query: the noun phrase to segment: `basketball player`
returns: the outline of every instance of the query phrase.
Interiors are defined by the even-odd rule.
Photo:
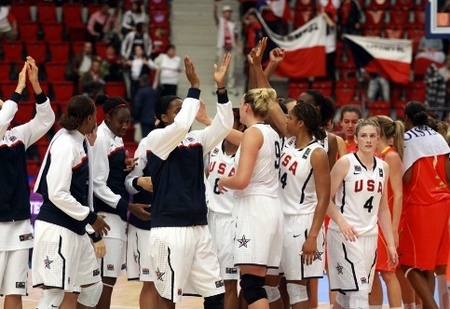
[[[90,239],[86,232],[86,225],[91,224],[95,234],[94,239],[106,234],[109,229],[103,218],[93,212],[93,203],[92,163],[89,159],[91,151],[85,135],[91,133],[96,126],[96,109],[93,101],[86,96],[79,95],[71,98],[68,103],[66,112],[62,117],[60,122],[62,129],[56,133],[49,146],[36,182],[36,189],[43,197],[44,202],[41,207],[35,223],[35,246],[32,259],[33,271],[33,286],[45,289],[37,308],[42,309],[59,307],[64,297],[70,300],[70,308],[76,308],[76,302],[85,307],[96,307],[102,291],[102,285],[96,256]],[[80,293],[72,293],[80,288]]]
[[[230,132],[233,122],[232,107],[227,95],[224,83],[231,56],[227,54],[220,66],[214,65],[214,79],[218,88],[217,93],[218,100],[217,113],[211,125],[202,130],[189,132],[191,126],[199,109],[200,81],[193,64],[187,56],[184,60],[185,72],[191,85],[187,98],[182,102],[178,97],[170,97],[170,100],[162,100],[155,113],[160,121],[160,128],[153,130],[147,137],[147,151],[151,153],[148,160],[153,186],[152,218],[149,243],[152,271],[156,288],[160,296],[159,308],[175,308],[175,303],[180,301],[187,283],[197,293],[205,298],[204,309],[223,308],[224,289],[217,257],[213,250],[211,236],[207,224],[207,210],[205,193],[203,156],[208,153]]]
[[[130,113],[124,100],[119,97],[109,97],[105,95],[97,95],[95,104],[102,105],[105,117],[104,121],[98,126],[97,138],[92,150],[93,157],[94,193],[94,207],[97,214],[105,216],[105,220],[111,228],[108,236],[103,239],[106,246],[106,255],[99,261],[102,280],[104,285],[102,295],[97,306],[98,309],[106,309],[110,307],[112,291],[120,272],[126,268],[125,258],[126,246],[127,210],[144,219],[149,220],[150,216],[148,212],[144,210],[149,205],[129,203],[129,195],[125,187],[125,177],[135,164],[135,160],[127,158],[122,138],[126,134],[130,121]]]
[[[4,296],[4,309],[22,308],[22,296],[27,295],[29,250],[33,244],[33,231],[30,220],[31,216],[29,195],[30,197],[26,160],[26,149],[42,137],[50,129],[54,122],[55,116],[48,99],[41,89],[38,79],[38,69],[33,58],[28,57],[19,75],[16,90],[6,102],[0,101],[0,181],[1,185],[0,196],[0,230],[3,236],[0,242],[0,294]],[[32,85],[36,102],[36,115],[30,122],[8,129],[18,109],[18,104],[21,98],[22,93],[26,86],[27,79]]]
[[[406,133],[405,134],[405,147],[403,159],[403,179],[405,216],[404,221],[405,225],[400,240],[399,252],[401,258],[400,262],[407,278],[411,283],[423,303],[424,308],[438,308],[433,296],[435,278],[433,272],[445,274],[445,266],[447,262],[448,248],[448,225],[450,198],[449,182],[450,178],[450,166],[449,157],[450,149],[443,137],[428,126],[428,117],[425,106],[421,103],[416,101],[411,101],[404,107]],[[438,278],[438,293],[441,300],[446,292],[445,284],[445,275]],[[440,284],[440,280],[444,282]]]
[[[151,220],[143,220],[131,213],[129,217],[128,223],[127,264],[127,270],[128,280],[138,280],[143,283],[139,300],[140,309],[158,309],[158,304],[159,296],[154,284],[151,272],[150,253],[148,246],[148,241],[150,237]],[[137,159],[135,168],[126,176],[125,184],[128,192],[133,195],[133,202],[150,205],[152,201],[153,184],[151,179],[149,158],[151,154],[147,152],[146,146],[148,137],[144,137],[140,142],[138,147],[135,152],[134,158]],[[170,100],[170,96],[166,96],[163,100]]]
[[[402,186],[402,163],[401,159],[403,152],[404,144],[403,140],[404,136],[404,126],[402,122],[398,120],[394,121],[389,117],[380,115],[372,117],[371,120],[378,124],[380,131],[380,137],[377,148],[377,156],[387,163],[390,171],[387,190],[388,194],[388,203],[392,219],[392,225],[395,244],[398,248],[399,227],[402,210],[403,195]],[[390,309],[391,308],[401,309],[402,299],[401,287],[396,274],[396,268],[390,268],[387,262],[388,260],[387,243],[381,230],[378,235],[377,256],[377,262],[373,285],[369,299],[370,309],[381,309],[383,304],[383,293],[379,273],[386,285]],[[391,142],[395,146],[389,146]]]
[[[311,278],[318,278],[323,276],[324,266],[324,233],[322,229],[324,218],[330,198],[330,172],[327,154],[318,140],[324,139],[326,135],[325,131],[321,128],[320,115],[314,106],[310,104],[296,104],[289,112],[287,126],[287,132],[291,137],[287,139],[284,145],[281,158],[279,195],[285,217],[286,225],[281,266],[287,281],[287,289],[292,308],[310,308],[307,290],[307,280]]]
[[[397,262],[397,256],[391,224],[391,220],[387,200],[387,180],[389,176],[389,168],[387,164],[374,156],[378,139],[378,127],[374,122],[366,120],[359,123],[356,129],[356,141],[359,151],[342,156],[336,163],[331,172],[331,196],[335,196],[336,203],[330,202],[328,213],[331,219],[327,234],[327,245],[328,265],[330,280],[330,289],[339,291],[333,308],[369,308],[368,298],[372,284],[376,259],[377,236],[378,232],[377,223],[377,217],[385,236],[388,248],[389,267],[394,267]]]
[[[234,239],[234,223],[232,214],[234,198],[232,189],[222,194],[218,189],[218,182],[220,177],[233,175],[235,172],[235,164],[234,160],[238,145],[232,144],[225,139],[209,153],[209,162],[207,170],[207,180],[206,185],[208,200],[208,225],[212,236],[214,249],[217,253],[221,270],[221,274],[224,280],[225,288],[225,294],[224,309],[233,309],[239,307],[237,288],[237,283],[239,276],[237,269],[234,265],[233,253]],[[241,131],[246,127],[239,122],[239,108],[233,108],[234,122],[233,129]]]
[[[344,140],[347,148],[347,153],[357,152],[357,145],[355,141],[355,129],[359,121],[362,117],[362,113],[361,108],[355,105],[345,105],[341,110],[341,120],[340,122],[344,136]]]

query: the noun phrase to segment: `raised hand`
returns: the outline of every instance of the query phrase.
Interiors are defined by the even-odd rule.
[[[15,92],[22,94],[20,93],[22,93],[26,86],[26,81],[27,67],[27,63],[26,61],[22,69],[19,74],[18,79],[18,83]]]
[[[38,82],[38,68],[36,64],[34,59],[30,56],[27,56],[26,61],[27,65],[27,69],[28,77],[29,81],[33,84]]]
[[[261,65],[263,54],[264,56],[264,52],[267,46],[267,42],[268,38],[267,37],[263,37],[259,42],[257,47],[253,49],[252,50],[249,54],[248,56],[249,62],[253,65]]]
[[[188,56],[185,56],[184,61],[184,69],[186,76],[188,80],[191,84],[191,88],[197,88],[197,90],[200,86],[200,80],[195,69],[195,67],[193,63]]]
[[[214,64],[214,70],[213,77],[216,83],[218,88],[224,87],[224,83],[226,76],[227,71],[231,60],[231,54],[227,53],[223,58],[222,62],[219,68],[217,64]]]
[[[278,47],[271,50],[270,55],[270,61],[277,63],[277,64],[283,61],[285,56],[284,49],[278,48]]]
[[[131,158],[130,159],[128,149],[125,153],[126,156],[125,161],[125,167],[124,171],[129,172],[133,170],[136,165],[138,158]]]

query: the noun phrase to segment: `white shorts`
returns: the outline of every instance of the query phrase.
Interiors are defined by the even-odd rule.
[[[318,255],[311,265],[307,265],[301,262],[301,257],[300,253],[305,242],[314,217],[314,213],[310,213],[312,214],[293,216],[285,216],[285,231],[283,251],[281,264],[286,278],[288,280],[300,280],[312,278],[323,278],[325,257],[324,252],[324,236],[323,227],[320,231],[317,238],[317,245]]]
[[[233,253],[235,229],[235,225],[232,216],[218,213],[217,212],[209,211],[208,216],[208,224],[211,234],[213,243],[213,247],[218,256],[222,278],[225,280],[239,280],[239,274],[237,269],[234,265]]]
[[[24,296],[27,295],[28,277],[28,273],[29,249],[19,249],[21,250],[7,251],[0,251],[0,295],[20,295]]]
[[[152,228],[150,232],[149,248],[150,252],[152,268],[152,274],[156,288],[160,296],[169,300],[175,303],[180,302],[183,294],[185,290],[186,284],[198,294],[204,297],[208,297],[224,293],[224,284],[220,274],[220,269],[217,256],[212,247],[212,241],[208,226],[173,227],[168,227]]]
[[[278,198],[263,196],[250,195],[236,198],[234,204],[233,215],[235,216],[236,226],[234,249],[234,261],[236,266],[243,265],[252,265],[278,269],[280,263],[283,245],[284,223],[284,218]]]
[[[367,291],[368,294],[371,291],[376,263],[376,252],[378,235],[368,236],[361,236],[354,242],[350,242],[345,240],[341,232],[336,230],[328,229],[327,236],[327,250],[328,268],[330,284],[330,289],[343,292],[350,291]]]
[[[148,245],[150,234],[150,230],[145,230],[137,228],[130,224],[128,228],[127,256],[127,270],[128,280],[153,281],[150,272],[151,267],[149,254]]]
[[[99,260],[99,265],[101,272],[101,277],[117,278],[121,273],[127,269],[126,260],[126,242],[120,239],[112,238],[103,238],[106,248],[106,253],[104,257]]]
[[[37,220],[35,223],[35,244],[32,259],[32,279],[34,287],[44,286],[61,289],[67,292],[71,292],[78,289],[81,286],[92,284],[101,281],[100,272],[94,249],[88,234],[79,235],[64,227],[43,221]]]

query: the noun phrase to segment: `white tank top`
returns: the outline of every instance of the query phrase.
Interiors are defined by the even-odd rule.
[[[224,177],[235,175],[235,166],[234,155],[228,156],[223,149],[223,142],[217,146],[210,152],[208,168],[209,174],[206,182],[207,194],[209,199],[208,202],[208,208],[212,211],[219,213],[231,215],[233,206],[234,195],[234,190],[228,189],[228,191],[221,194],[218,189],[218,181],[220,177]]]
[[[269,124],[256,124],[251,127],[259,129],[263,135],[263,144],[259,150],[249,184],[244,190],[235,190],[235,197],[254,195],[261,195],[274,197],[278,197],[278,173],[280,161],[281,150],[280,146],[281,142],[279,137],[275,130],[273,130]],[[236,169],[239,169],[239,161],[241,148],[239,147],[235,157]]]
[[[368,171],[364,165],[360,161],[355,152],[344,156],[349,160],[350,164],[349,170],[335,196],[335,203],[337,208],[341,213],[349,224],[353,226],[360,235],[370,235],[377,234],[377,220],[378,211],[381,198],[385,184],[385,172],[382,160],[374,157],[374,165],[373,170]],[[338,225],[332,220],[329,225],[329,229],[339,230]]]
[[[285,143],[282,153],[280,165],[279,195],[284,215],[298,215],[314,213],[317,203],[317,197],[315,187],[315,180],[311,163],[311,155],[314,150],[318,148],[323,149],[320,143],[316,140],[311,141],[304,149],[295,149],[296,138],[291,136]]]

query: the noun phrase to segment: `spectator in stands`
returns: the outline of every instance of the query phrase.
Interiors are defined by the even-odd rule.
[[[275,15],[272,9],[272,7],[268,2],[270,1],[263,0],[259,0],[256,4],[256,9],[260,12],[262,17],[267,25],[274,33],[279,34],[285,34],[286,30],[285,25],[283,19]]]
[[[124,37],[131,31],[135,30],[138,23],[142,23],[147,24],[148,20],[148,16],[145,11],[145,7],[142,1],[136,0],[131,0],[131,8],[124,13],[122,19],[122,25],[121,32]]]
[[[427,38],[424,35],[419,42],[418,51],[416,58],[425,58],[438,63],[441,64],[445,62],[445,54],[442,49],[444,48],[443,43],[441,39],[437,39]]]
[[[136,45],[134,49],[134,53],[131,60],[126,61],[126,65],[130,68],[130,90],[129,95],[132,102],[134,102],[134,97],[138,89],[140,84],[139,80],[140,80],[141,76],[150,74],[150,69],[157,70],[157,65],[150,59],[145,55],[142,46]]]
[[[326,78],[332,82],[331,96],[334,97],[336,74],[335,57],[336,59],[337,26],[338,10],[340,7],[340,0],[318,0],[318,11],[325,19],[327,23],[327,31],[325,47],[326,51]]]
[[[121,57],[118,55],[116,50],[113,44],[107,44],[106,49],[105,57],[101,63],[100,70],[106,82],[111,81],[123,81],[123,66],[124,64]]]
[[[130,31],[125,37],[122,42],[121,47],[121,54],[126,60],[130,60],[132,53],[134,50],[135,46],[140,45],[143,49],[146,57],[150,56],[152,47],[152,42],[148,33],[145,29],[145,23],[138,23],[134,30]]]
[[[80,80],[82,89],[82,93],[88,96],[93,100],[99,94],[104,92],[104,87],[105,81],[104,81],[100,71],[100,61],[97,59],[93,59],[90,70],[82,75]]]
[[[0,5],[0,38],[3,36],[10,40],[14,40],[17,39],[18,34],[17,21],[14,16],[10,11],[9,7],[7,6],[2,5],[1,7]]]
[[[242,18],[242,22],[244,26],[244,31],[245,35],[244,39],[245,43],[244,48],[244,53],[245,55],[249,54],[251,50],[257,46],[258,42],[262,39],[263,35],[263,29],[262,25],[259,21],[255,13],[255,8],[250,8],[244,15]]]
[[[149,75],[142,75],[139,81],[140,86],[136,93],[135,98],[133,102],[132,109],[132,117],[135,124],[140,124],[141,131],[142,133],[142,137],[146,137],[155,127],[155,107],[160,98],[158,91],[150,85],[150,79]]]
[[[361,26],[362,14],[361,9],[357,0],[343,0],[338,10],[338,30],[340,34],[340,39],[344,40],[344,36],[346,34],[355,35],[359,35]],[[346,42],[344,42],[343,51],[342,56],[344,60],[348,59]]]
[[[441,110],[446,104],[447,90],[446,92],[447,85],[447,81],[449,78],[449,72],[445,73],[446,66],[442,67],[442,70],[437,68],[436,64],[432,63],[427,69],[424,78],[424,82],[426,86],[425,103],[438,119],[443,119],[445,112]]]
[[[86,41],[82,52],[78,54],[75,54],[70,64],[70,72],[68,72],[68,76],[70,76],[70,79],[76,82],[80,79],[79,78],[91,68],[92,62],[93,60],[99,58],[95,55],[92,42]]]
[[[214,7],[214,19],[216,24],[218,28],[217,45],[216,63],[220,63],[226,53],[231,54],[231,62],[227,72],[226,81],[226,87],[229,94],[237,94],[237,91],[234,90],[235,84],[235,79],[234,66],[236,54],[237,29],[235,23],[232,19],[232,10],[230,6],[226,5],[222,7],[222,16],[219,17],[218,12],[218,2],[215,2]]]
[[[183,66],[182,59],[178,56],[176,56],[176,50],[175,46],[171,44],[167,48],[166,52],[158,56],[155,60],[157,67],[157,77],[156,77],[159,87],[161,96],[170,95],[177,95],[177,91],[179,80],[179,75],[183,70]]]
[[[151,59],[154,59],[158,56],[165,51],[170,43],[167,37],[167,31],[163,28],[155,28],[154,33],[151,38],[152,40],[152,44]]]
[[[374,101],[379,100],[389,102],[390,98],[390,87],[389,80],[384,76],[380,73],[370,73],[366,72],[366,76],[369,80],[368,87],[367,91],[368,103],[372,103]]]
[[[94,43],[104,40],[107,41],[117,41],[118,39],[117,29],[118,25],[118,21],[115,13],[109,12],[109,7],[108,3],[103,3],[96,12],[95,12],[90,16],[87,27],[88,33],[88,40]]]

